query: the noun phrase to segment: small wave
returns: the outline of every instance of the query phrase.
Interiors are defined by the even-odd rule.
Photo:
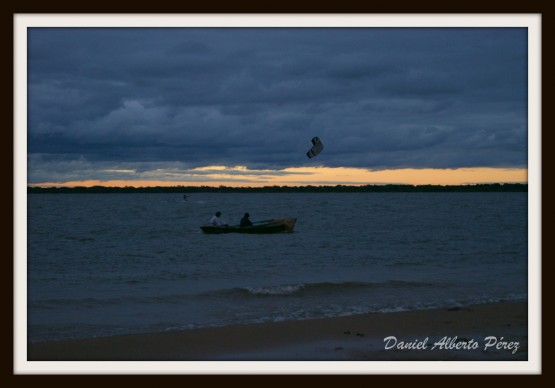
[[[483,296],[464,299],[449,299],[426,303],[415,303],[395,305],[386,307],[382,307],[370,310],[368,312],[374,312],[387,313],[408,311],[438,309],[455,308],[462,308],[470,306],[506,302],[518,302],[527,300],[527,294],[511,294],[513,293],[502,296]]]
[[[94,242],[96,241],[95,238],[91,237],[87,237],[71,236],[66,236],[65,239],[67,240],[81,242]]]
[[[360,290],[360,291],[384,288],[392,288],[396,289],[422,287],[437,287],[438,285],[433,283],[398,280],[392,280],[384,282],[358,282],[354,281],[342,282],[328,282],[306,283],[279,285],[248,287],[238,287],[231,289],[212,291],[205,294],[207,296],[250,297],[293,296],[304,296],[310,294],[318,295],[323,294],[332,294],[345,293]]]
[[[389,264],[386,264],[386,266],[391,267],[401,267],[418,266],[422,266],[426,264],[424,262],[414,261],[397,261]]]
[[[145,296],[129,296],[98,298],[93,297],[75,298],[64,298],[37,300],[29,304],[28,307],[34,309],[40,309],[51,310],[68,308],[75,309],[92,309],[110,306],[129,306],[130,304],[145,305],[179,304],[191,297],[185,294],[171,294],[169,295]]]
[[[45,309],[50,310],[75,306],[86,309],[91,308],[95,308],[102,305],[116,305],[121,303],[118,300],[113,298],[109,299],[104,299],[89,297],[85,298],[62,298],[42,300],[37,300],[31,303],[29,303],[28,308],[39,309]]]
[[[244,288],[247,292],[253,295],[292,295],[302,290],[306,286],[303,284],[298,284],[296,285],[289,285],[269,287],[250,287]]]

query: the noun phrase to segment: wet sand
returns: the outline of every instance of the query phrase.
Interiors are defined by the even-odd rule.
[[[522,361],[528,360],[528,305],[524,302],[502,302],[457,308],[385,313],[373,313],[333,318],[238,325],[158,333],[139,334],[28,344],[27,361],[398,361],[461,361],[465,360]]]

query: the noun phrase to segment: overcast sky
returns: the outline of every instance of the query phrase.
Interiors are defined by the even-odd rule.
[[[290,167],[324,166],[372,169],[495,167],[527,168],[527,32],[525,28],[29,28],[28,35],[28,179],[30,183],[93,179],[118,179],[131,171],[137,176],[160,170],[171,180],[171,173],[206,166],[244,166],[252,170],[280,170]],[[326,148],[314,159],[305,157],[313,136],[319,136]]]

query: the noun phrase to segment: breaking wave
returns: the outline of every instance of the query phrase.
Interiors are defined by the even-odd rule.
[[[249,296],[260,297],[283,296],[304,296],[314,294],[314,295],[347,293],[354,291],[358,291],[382,289],[403,289],[430,287],[437,287],[440,285],[434,283],[409,281],[392,280],[385,282],[358,282],[354,281],[340,282],[326,282],[306,283],[249,287],[239,287],[213,291],[208,294],[212,296],[225,294],[227,296]]]

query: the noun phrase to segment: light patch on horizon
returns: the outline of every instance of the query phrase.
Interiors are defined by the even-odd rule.
[[[136,173],[136,170],[128,169],[107,169],[103,172],[114,173],[132,174]]]
[[[471,168],[449,169],[403,169],[374,171],[365,169],[338,167],[294,167],[281,170],[252,170],[244,166],[206,166],[182,171],[176,170],[171,171],[160,169],[140,173],[133,177],[129,176],[128,170],[124,170],[126,177],[103,179],[89,179],[52,182],[29,183],[29,186],[49,187],[102,186],[120,187],[129,186],[139,187],[156,186],[221,186],[248,187],[276,186],[336,185],[408,184],[413,185],[461,185],[487,183],[527,183],[527,170],[519,168]]]

